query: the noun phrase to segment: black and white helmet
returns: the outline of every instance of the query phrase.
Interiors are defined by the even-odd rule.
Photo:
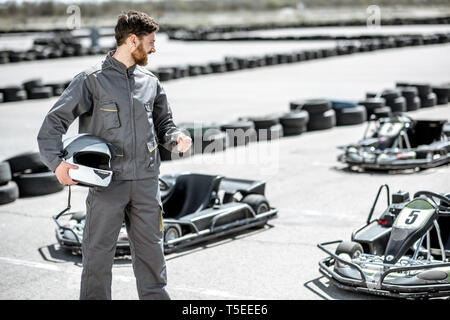
[[[78,169],[69,169],[69,176],[80,185],[106,187],[110,184],[113,173],[111,167],[112,154],[108,142],[98,137],[88,134],[79,134],[63,140],[63,159],[68,163],[78,166]]]

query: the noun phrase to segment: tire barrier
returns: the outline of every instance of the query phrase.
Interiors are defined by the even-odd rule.
[[[376,39],[372,40],[359,41],[357,44],[351,43],[338,44],[335,48],[327,48],[308,50],[303,50],[285,53],[266,54],[262,56],[236,57],[225,57],[223,61],[217,61],[201,65],[184,65],[161,67],[155,70],[149,68],[150,71],[163,82],[181,78],[214,73],[222,73],[273,65],[294,63],[316,59],[321,59],[336,56],[352,54],[359,52],[416,45],[423,45],[450,42],[450,33],[446,37],[435,35],[427,35],[416,38],[409,38],[405,36],[390,37],[385,40]],[[3,102],[16,101],[27,99],[39,99],[48,97],[52,95],[59,95],[63,92],[62,84],[44,84],[43,86],[39,83],[29,84],[35,88],[51,87],[53,89],[38,89],[24,90],[24,85],[0,88],[0,94],[3,94]],[[421,104],[431,106],[437,103],[438,98],[436,93],[431,91],[430,87],[427,94],[423,95],[424,89],[419,89],[418,95],[421,100]],[[406,103],[406,111],[408,108],[408,100],[402,102],[402,98],[395,101],[389,101],[389,106],[396,110],[403,110]],[[447,91],[438,91],[441,97],[448,96],[440,92],[447,92]],[[71,82],[67,80],[64,84],[64,89]],[[417,102],[410,102],[410,108],[414,108],[413,104],[417,104]],[[447,100],[443,97],[441,101]]]
[[[54,173],[49,171],[47,167],[42,163],[38,152],[26,152],[9,158],[0,163],[0,204],[4,204],[12,202],[21,197],[27,197],[43,195],[54,193],[63,190],[64,186],[59,183]]]
[[[70,82],[65,82],[44,84],[40,78],[25,81],[23,84],[19,85],[0,88],[0,93],[3,99],[3,102],[9,102],[20,101],[28,99],[44,99],[53,97],[61,95]]]
[[[107,54],[111,50],[115,48],[111,47],[95,47],[91,48],[83,47],[77,38],[72,36],[58,36],[58,35],[52,38],[40,38],[34,39],[32,47],[25,51],[4,50],[0,52],[0,64],[14,63],[18,62],[39,60],[43,60],[59,58],[72,57],[86,56],[103,54]]]
[[[318,22],[311,22],[275,23],[253,24],[211,26],[197,28],[193,29],[189,28],[175,28],[164,30],[168,35],[169,39],[189,41],[202,41],[217,38],[224,40],[235,39],[227,33],[240,32],[245,32],[261,30],[281,29],[300,28],[332,27],[353,26],[367,26],[367,20],[346,20],[348,21],[336,20],[338,21]],[[383,18],[382,23],[383,26],[394,25],[411,25],[424,24],[428,25],[433,24],[450,24],[450,16],[444,16],[440,17],[420,18]],[[251,39],[258,37],[247,37]]]

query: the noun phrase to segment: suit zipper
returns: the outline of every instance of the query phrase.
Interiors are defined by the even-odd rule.
[[[131,118],[131,123],[133,134],[132,133],[133,149],[133,155],[132,159],[133,167],[133,174],[135,179],[137,179],[136,174],[136,137],[135,126],[134,107],[132,93],[129,82],[129,78],[127,73],[126,75],[127,85],[130,97]]]

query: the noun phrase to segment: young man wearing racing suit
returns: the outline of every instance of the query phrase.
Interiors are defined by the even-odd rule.
[[[143,67],[147,64],[148,55],[155,52],[155,34],[158,30],[158,24],[144,12],[130,11],[119,16],[115,30],[117,49],[109,52],[103,62],[76,75],[70,84],[46,116],[38,135],[38,141],[42,160],[56,175],[60,183],[67,185],[77,184],[69,177],[68,170],[77,167],[62,161],[62,136],[75,119],[79,117],[79,133],[89,133],[104,139],[114,146],[116,156],[112,159],[113,179],[107,188],[90,188],[86,201],[87,213],[82,245],[83,265],[81,280],[80,299],[111,299],[112,267],[118,235],[125,218],[126,222],[139,299],[170,299],[165,289],[167,281],[163,245],[162,210],[158,180],[160,161],[157,145],[161,145],[170,150],[176,148],[178,152],[188,151],[192,140],[183,134],[174,123],[166,95],[158,79]]]

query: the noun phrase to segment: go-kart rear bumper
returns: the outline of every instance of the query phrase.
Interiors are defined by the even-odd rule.
[[[317,244],[318,248],[330,255],[319,262],[319,271],[335,285],[341,289],[389,297],[415,299],[450,296],[450,283],[446,284],[409,285],[390,284],[385,281],[386,277],[390,274],[398,272],[432,269],[443,267],[449,267],[450,263],[431,264],[420,266],[398,267],[392,267],[381,274],[377,282],[368,281],[365,273],[359,266],[336,255],[326,248],[326,246],[343,242],[340,240]],[[359,279],[347,277],[335,271],[334,266],[336,260],[357,270],[362,277]]]

